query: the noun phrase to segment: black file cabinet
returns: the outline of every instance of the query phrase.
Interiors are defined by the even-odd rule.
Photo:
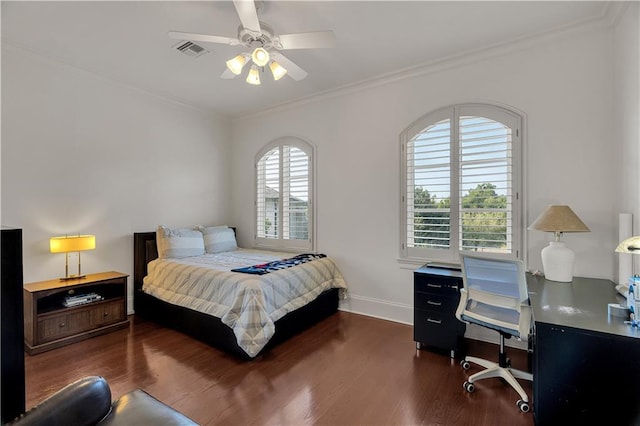
[[[460,271],[447,269],[429,267],[425,265],[414,272],[414,340],[418,350],[424,347],[449,351],[451,358],[464,349],[464,333],[466,329],[466,325],[454,316],[460,299],[460,289],[462,285],[462,275]]]

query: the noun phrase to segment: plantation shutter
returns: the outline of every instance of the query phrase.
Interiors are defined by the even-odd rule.
[[[308,147],[302,142],[299,146],[287,143],[281,143],[266,149],[263,155],[259,155],[256,164],[256,245],[275,248],[300,249],[312,249],[311,230],[311,203],[312,161],[311,157],[312,147]]]
[[[278,212],[280,204],[280,148],[275,148],[266,153],[257,163],[257,236],[261,238],[280,238]]]
[[[497,257],[519,258],[521,237],[521,202],[519,198],[520,176],[520,116],[505,109],[489,105],[467,104],[438,110],[423,117],[407,129],[402,136],[403,162],[402,189],[402,228],[401,255],[406,258],[442,260],[457,263],[460,252],[486,253]]]
[[[287,221],[282,228],[285,230],[284,239],[304,240],[308,239],[309,178],[308,176],[309,168],[309,157],[305,152],[296,147],[284,146],[283,177],[284,181],[285,195],[283,199],[283,216]]]
[[[451,119],[446,119],[426,128],[409,141],[406,148],[408,160],[407,165],[407,217],[408,221],[407,234],[409,247],[427,247],[437,249],[450,249],[450,210],[449,206],[450,192],[451,157]]]
[[[512,129],[501,123],[485,117],[469,116],[460,116],[459,121],[459,160],[460,188],[459,192],[461,217],[460,224],[460,251],[510,253],[512,249],[512,216],[513,212],[512,181]]]

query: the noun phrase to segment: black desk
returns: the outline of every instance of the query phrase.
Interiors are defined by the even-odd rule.
[[[624,318],[607,316],[607,303],[621,303],[624,299],[615,292],[614,283],[608,280],[575,277],[572,283],[548,282],[544,278],[526,275],[535,324],[533,371],[533,398],[535,422],[539,425],[580,424],[640,425],[640,329],[624,324]]]

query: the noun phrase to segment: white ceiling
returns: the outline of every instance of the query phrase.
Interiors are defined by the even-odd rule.
[[[186,104],[230,116],[236,116],[435,61],[485,47],[600,18],[605,14],[606,3],[589,1],[543,2],[501,1],[496,2],[368,1],[265,1],[259,16],[279,34],[325,30],[333,30],[338,41],[335,49],[291,50],[285,54],[310,74],[298,83],[287,76],[277,82],[265,71],[262,86],[251,86],[244,82],[245,73],[231,81],[218,78],[225,69],[225,61],[241,51],[241,47],[202,43],[211,53],[195,59],[172,48],[177,42],[166,35],[170,30],[236,37],[239,23],[233,4],[229,1],[174,1],[162,2],[140,1],[117,1],[23,2],[2,1],[2,44],[7,43]]]

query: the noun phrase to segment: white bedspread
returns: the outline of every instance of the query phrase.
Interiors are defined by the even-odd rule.
[[[324,291],[333,288],[346,288],[345,282],[334,261],[327,257],[282,270],[260,275],[229,272],[234,268],[245,267],[291,257],[293,254],[260,250],[240,249],[234,251],[177,259],[156,259],[148,264],[148,273],[143,282],[143,291],[167,302],[209,314],[219,318],[234,331],[239,346],[252,358],[268,343],[275,331],[274,322],[288,313],[309,303]]]

